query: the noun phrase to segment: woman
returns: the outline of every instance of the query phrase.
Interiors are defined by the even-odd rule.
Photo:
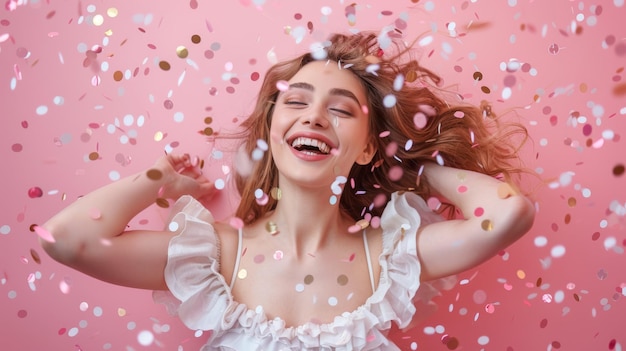
[[[202,203],[216,191],[212,183],[202,176],[197,160],[186,155],[165,155],[149,169],[93,191],[61,211],[38,230],[52,235],[41,243],[51,257],[82,272],[115,284],[164,291],[155,295],[158,301],[168,301],[188,328],[213,331],[203,350],[283,350],[287,349],[398,350],[385,335],[393,322],[403,329],[416,317],[420,286],[429,288],[428,281],[457,274],[485,261],[529,231],[535,215],[532,203],[517,191],[512,177],[521,171],[511,164],[517,156],[510,137],[520,130],[500,128],[488,109],[450,103],[436,93],[437,76],[419,65],[401,45],[381,45],[394,35],[363,33],[352,35],[334,35],[321,49],[273,66],[267,73],[253,113],[244,123],[242,150],[250,163],[239,169],[237,184],[242,200],[231,223],[217,223]],[[164,231],[126,230],[131,219],[158,199],[176,200]],[[448,205],[448,220],[431,210],[424,199],[435,205],[438,198]]]

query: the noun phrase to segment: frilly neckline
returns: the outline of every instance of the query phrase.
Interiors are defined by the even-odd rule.
[[[378,259],[381,269],[378,286],[362,305],[349,312],[345,312],[335,317],[332,322],[322,323],[309,322],[295,326],[287,326],[281,317],[269,319],[262,307],[250,308],[245,304],[235,301],[231,290],[216,266],[212,264],[210,268],[212,274],[203,273],[204,286],[187,298],[199,302],[195,298],[211,291],[220,293],[215,294],[210,305],[226,307],[223,309],[210,309],[205,303],[188,307],[205,310],[207,314],[202,318],[205,322],[195,319],[199,315],[186,320],[181,315],[181,320],[190,328],[198,330],[213,330],[207,345],[221,345],[219,338],[227,337],[232,328],[249,337],[254,336],[262,350],[270,350],[290,345],[305,348],[330,347],[347,350],[386,345],[390,343],[383,333],[390,329],[392,320],[402,328],[408,324],[415,313],[415,307],[412,303],[420,284],[419,280],[420,266],[415,250],[415,236],[409,235],[410,240],[400,243],[408,224],[410,229],[407,233],[414,233],[420,226],[420,215],[416,209],[407,207],[409,201],[404,194],[399,195],[394,193],[381,218],[383,229],[383,247]],[[185,216],[185,223],[190,220],[198,224],[203,223],[212,229],[212,225],[201,218],[209,211],[191,197],[183,197],[177,201],[178,213],[173,213],[172,221],[181,214]],[[174,307],[175,302],[161,294],[155,294],[155,301]],[[244,343],[242,339],[233,337],[224,341],[226,346],[239,342]],[[184,230],[175,237],[183,240],[187,235],[194,236]],[[179,306],[187,302],[178,300],[170,291],[165,294],[177,300]],[[213,241],[219,239],[213,229],[209,231],[205,228],[204,232],[208,231],[214,235]],[[218,320],[209,321],[208,316],[214,315]]]

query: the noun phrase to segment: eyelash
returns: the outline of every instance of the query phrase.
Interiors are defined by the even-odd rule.
[[[346,116],[352,116],[352,114],[348,111],[342,109],[332,108],[329,110]],[[300,101],[296,101],[292,100],[290,101],[284,101],[285,105],[292,105],[303,106],[308,105],[305,103]]]

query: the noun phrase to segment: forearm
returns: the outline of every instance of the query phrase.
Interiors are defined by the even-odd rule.
[[[44,223],[42,227],[51,233],[54,242],[42,242],[43,246],[50,255],[62,261],[70,261],[93,244],[102,245],[108,240],[123,233],[129,222],[139,213],[155,202],[158,196],[159,191],[166,182],[165,177],[151,177],[144,171],[127,177],[98,189],[81,197]]]
[[[164,179],[157,180],[149,179],[145,171],[127,177],[97,189],[79,198],[45,223],[43,227],[51,230],[55,228],[62,228],[64,230],[53,234],[60,235],[82,234],[106,238],[118,235],[122,232],[130,220],[143,210],[155,202],[159,190],[163,185]]]

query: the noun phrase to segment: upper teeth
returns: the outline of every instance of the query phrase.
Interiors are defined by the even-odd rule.
[[[330,152],[330,147],[324,142],[320,140],[304,137],[299,137],[292,141],[292,147],[309,146],[318,148],[321,152],[326,154]]]

